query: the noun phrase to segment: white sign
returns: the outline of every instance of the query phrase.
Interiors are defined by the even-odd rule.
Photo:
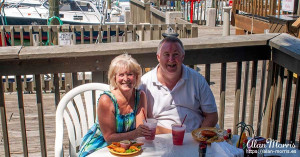
[[[59,35],[58,40],[58,44],[61,45],[73,45],[73,41],[74,43],[76,40],[75,35],[74,33],[70,32],[60,32]],[[74,38],[73,39],[73,34],[74,34]]]
[[[294,6],[294,0],[282,0],[282,11],[293,12]]]

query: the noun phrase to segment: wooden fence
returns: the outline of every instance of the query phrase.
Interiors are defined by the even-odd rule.
[[[292,14],[296,15],[296,14],[300,15],[299,5],[297,8],[297,4],[294,5],[294,12],[283,11],[282,8],[282,1],[280,0],[252,0],[254,1],[246,0],[234,0],[233,5],[233,13],[236,13],[237,10],[245,13],[246,14],[252,14],[257,16],[266,17],[270,15],[277,15]],[[298,3],[300,4],[299,1],[295,1],[295,3]]]
[[[134,24],[146,23],[155,24],[165,24],[166,22],[166,17],[165,13],[150,5],[150,3],[144,3],[138,0],[130,0],[130,11],[131,23]]]
[[[223,24],[223,8],[229,6],[229,0],[217,0],[214,4],[205,2],[207,0],[195,1],[192,2],[186,1],[173,0],[169,1],[163,1],[151,3],[144,3],[140,1],[136,0],[130,0],[131,6],[131,17],[132,17],[131,21],[133,24],[146,23],[157,24],[166,23],[166,12],[182,12],[182,19],[186,22],[191,22],[191,14],[192,16],[193,22],[201,25],[205,25],[207,17],[207,8],[216,8],[216,24]]]
[[[229,7],[229,0],[215,0],[215,2],[209,1],[212,3],[208,3],[206,0],[202,0],[196,1],[196,0],[192,2],[188,1],[184,1],[181,6],[181,9],[184,14],[184,18],[185,20],[190,22],[192,18],[193,23],[196,23],[201,25],[205,25],[208,18],[207,10],[210,8],[215,8],[216,10],[216,25],[223,25],[224,15],[223,11],[224,12],[223,8],[225,7]]]
[[[245,32],[254,33],[256,34],[261,33],[268,31],[272,33],[288,33],[293,34],[297,37],[297,28],[292,26],[292,24],[300,15],[300,1],[296,0],[293,5],[293,11],[291,10],[287,11],[286,7],[283,7],[283,5],[288,5],[285,3],[291,3],[289,2],[283,3],[285,2],[281,0],[234,0],[232,7],[231,24],[236,27],[236,34],[245,34]]]
[[[43,25],[29,26],[12,26],[8,25],[0,27],[1,29],[1,39],[3,44],[9,37],[11,41],[11,46],[19,45],[28,46],[33,46],[33,34],[38,34],[40,39],[48,38],[52,39],[51,33],[57,34],[60,32],[74,32],[79,43],[84,44],[86,40],[91,41],[88,43],[92,43],[99,42],[97,43],[106,42],[112,42],[112,38],[116,38],[114,42],[124,42],[129,41],[161,39],[162,38],[161,34],[171,28],[178,33],[181,38],[197,37],[198,33],[195,27],[188,23],[182,24],[139,24],[117,25],[57,25],[59,26],[52,25],[47,26]],[[143,33],[139,36],[136,35],[136,32],[140,32],[146,32],[150,30],[152,35],[147,39]],[[19,38],[20,43],[16,45],[15,41],[16,33]],[[24,44],[25,39],[30,40],[29,44]],[[38,45],[45,45],[41,41]],[[53,42],[51,39],[49,43],[50,46]],[[134,35],[128,35],[129,33]],[[5,37],[8,35],[8,38]]]
[[[234,98],[234,116],[229,118],[231,122],[234,126],[240,121],[244,121],[251,125],[255,125],[256,135],[261,135],[275,139],[279,139],[281,143],[294,142],[300,137],[297,133],[299,115],[300,95],[300,79],[296,79],[296,85],[292,83],[293,78],[292,73],[300,74],[300,60],[299,51],[300,39],[295,38],[286,34],[258,34],[256,35],[247,35],[223,37],[205,37],[186,39],[182,39],[186,52],[184,63],[190,65],[205,64],[205,79],[210,83],[212,79],[210,75],[212,65],[217,63],[221,66],[220,79],[220,91],[219,95],[215,95],[220,101],[218,102],[219,114],[219,123],[221,128],[229,128],[224,123],[226,116],[226,112],[233,112],[225,109],[231,104],[225,104],[227,99]],[[106,43],[94,44],[90,46],[84,44],[68,46],[8,47],[1,47],[0,52],[5,52],[0,54],[0,77],[10,75],[16,76],[17,80],[17,84],[18,102],[20,114],[23,150],[24,156],[28,156],[28,150],[25,120],[23,90],[21,78],[22,75],[34,75],[35,79],[39,127],[41,156],[47,156],[48,151],[45,139],[47,135],[45,130],[43,110],[41,74],[54,74],[54,80],[55,104],[57,105],[60,99],[58,73],[72,73],[92,71],[92,82],[107,82],[104,78],[110,62],[115,56],[125,52],[129,53],[140,63],[142,67],[154,67],[157,63],[155,55],[159,40],[152,41],[148,41],[124,43]],[[4,146],[3,148],[6,156],[10,156],[12,147],[9,143],[7,120],[5,101],[4,86],[1,78],[0,87],[0,104],[1,118]],[[228,78],[232,76],[226,75],[227,67],[227,63],[236,63],[235,92],[226,96]],[[250,84],[247,80],[242,80],[242,74],[243,63],[247,66],[252,65],[245,79],[248,79],[249,72],[251,76]],[[237,127],[232,127],[234,134],[238,134]],[[258,62],[262,62],[262,68],[258,70]],[[249,102],[247,101],[248,93],[248,86],[250,90]],[[287,70],[287,78],[284,77],[284,70]],[[257,79],[261,80],[259,89]],[[241,97],[244,99],[241,104]],[[77,79],[73,77],[73,81]],[[253,120],[257,117],[257,121]],[[279,117],[283,114],[282,118]]]

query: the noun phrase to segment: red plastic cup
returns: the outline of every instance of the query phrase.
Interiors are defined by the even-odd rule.
[[[181,128],[181,124],[172,124],[172,130],[173,144],[176,145],[182,145],[183,143],[184,136],[186,127],[183,123],[182,127]]]
[[[147,119],[147,123],[144,119],[143,121],[143,124],[147,126],[148,126],[151,131],[151,135],[150,136],[146,136],[145,139],[148,140],[154,140],[155,138],[156,128],[157,124],[157,120],[155,119],[149,118],[151,119]]]

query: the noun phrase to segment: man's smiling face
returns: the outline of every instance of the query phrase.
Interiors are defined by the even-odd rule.
[[[182,48],[181,48],[179,43],[175,42],[164,42],[160,50],[160,52],[157,56],[158,62],[160,63],[160,67],[163,73],[166,74],[170,74],[181,73],[181,66],[184,59],[184,55],[182,51],[181,53]]]

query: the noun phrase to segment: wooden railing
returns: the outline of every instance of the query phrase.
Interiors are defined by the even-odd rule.
[[[155,8],[149,3],[144,3],[138,0],[131,0],[130,3],[130,11],[131,23],[134,24],[146,23],[155,24],[165,24],[166,22],[166,17],[165,13]]]
[[[264,1],[258,0],[251,1],[245,0],[234,0],[233,5],[233,10],[237,10],[245,12],[249,14],[252,14],[260,16],[266,17],[269,15],[278,15],[282,14],[281,11],[281,2],[280,0],[278,4],[277,1],[278,0],[269,0]]]
[[[246,0],[234,0],[233,5],[233,13],[236,13],[236,10],[241,11],[247,14],[255,15],[257,16],[266,17],[270,15],[277,15],[292,14],[296,14],[300,15],[299,4],[297,8],[297,4],[294,5],[294,12],[283,11],[282,8],[282,1],[280,0],[264,0],[266,1],[260,0],[252,0],[254,1]],[[297,1],[295,1],[295,3],[300,3]]]
[[[76,35],[78,43],[84,44],[86,40],[90,43],[113,42],[119,42],[134,41],[141,40],[139,41],[147,40],[160,39],[162,38],[161,33],[168,31],[168,28],[171,28],[179,34],[181,38],[197,37],[198,33],[196,29],[192,27],[192,25],[188,23],[182,24],[139,24],[117,25],[57,25],[59,26],[51,25],[47,26],[43,25],[39,25],[29,26],[30,25],[22,26],[14,26],[8,25],[0,27],[2,44],[3,43],[10,38],[11,42],[9,43],[13,46],[21,45],[26,46],[33,46],[33,40],[34,42],[33,34],[38,34],[40,39],[52,39],[51,35],[52,33],[57,34],[60,32],[74,32]],[[147,32],[147,31],[152,32],[150,38],[146,38],[144,33],[139,36],[136,35],[137,32]],[[17,33],[20,41],[19,44],[15,43],[15,36]],[[29,40],[29,43],[24,43],[25,38]],[[49,40],[48,44],[51,45],[53,41]],[[45,45],[42,41],[38,45]],[[5,38],[7,33],[9,33],[7,38]]]
[[[269,0],[234,0],[232,8],[231,24],[236,27],[236,34],[255,33],[253,34],[263,33],[267,31],[271,33],[288,33],[295,36],[298,36],[299,32],[296,26],[291,25],[299,18],[300,14],[300,1],[295,1]]]
[[[61,32],[74,32],[77,37],[77,44],[91,43],[100,43],[136,41],[153,40],[157,40],[162,38],[162,33],[167,32],[169,28],[171,28],[178,33],[180,38],[194,38],[198,36],[198,28],[194,27],[190,24],[159,24],[155,25],[145,24],[141,24],[137,25],[81,25],[43,26],[1,26],[1,39],[3,44],[10,37],[10,45],[15,46],[21,46],[46,45],[46,40],[40,41],[34,40],[34,34],[38,35],[40,39],[46,38],[48,39],[52,39],[51,34],[52,33],[56,35]],[[48,80],[53,80],[54,75],[42,75],[42,87],[43,91],[54,91],[53,83]],[[16,91],[16,82],[14,77],[6,76],[5,80],[5,84],[4,88],[5,92],[12,92]],[[64,90],[68,90],[72,88],[71,80],[69,80],[70,77],[66,76],[68,80],[64,80],[61,73],[59,76],[60,89]],[[25,82],[23,86],[25,91],[28,93],[33,93],[35,86],[32,80]],[[89,82],[83,73],[82,77],[73,84],[85,83],[83,82]],[[15,34],[20,34],[20,39],[15,39]],[[32,78],[32,76],[25,77],[24,75],[23,79],[27,80]],[[52,40],[48,41],[48,45],[53,44]],[[14,49],[21,49],[21,47],[17,47]],[[27,40],[24,39],[26,34]],[[6,37],[5,34],[10,34]],[[43,77],[48,76],[48,79]]]
[[[210,3],[205,0],[199,0],[192,1],[194,2],[183,0],[185,1],[176,0],[172,0],[162,1],[162,0],[153,4],[155,8],[165,13],[166,12],[182,12],[183,16],[182,18],[186,21],[189,22],[191,21],[191,15],[193,15],[192,18],[193,23],[198,23],[196,24],[204,25],[206,24],[207,14],[207,9],[210,8],[216,8],[216,24],[218,24],[222,25],[223,23],[223,8],[229,6],[229,0],[216,0],[215,3]],[[193,7],[190,6],[193,5]]]
[[[239,133],[235,126],[238,122],[243,121],[251,125],[255,125],[256,135],[261,135],[275,139],[279,139],[281,143],[294,142],[300,137],[297,133],[298,126],[300,98],[300,79],[296,79],[296,84],[293,84],[292,73],[300,74],[300,58],[299,51],[300,39],[295,38],[285,34],[259,34],[257,35],[248,35],[221,37],[203,37],[187,39],[182,39],[186,51],[184,64],[193,65],[202,65],[205,69],[205,78],[209,84],[216,78],[211,78],[211,68],[216,66],[220,67],[219,78],[220,82],[214,82],[219,85],[210,85],[213,91],[220,89],[218,94],[215,95],[218,104],[219,118],[219,124],[221,128],[229,128],[233,129],[234,134]],[[28,148],[40,146],[41,157],[53,153],[54,146],[46,142],[46,139],[52,141],[49,134],[53,133],[54,125],[44,118],[43,106],[47,102],[43,102],[43,95],[41,83],[41,74],[54,74],[54,96],[53,106],[57,105],[61,96],[58,77],[58,73],[72,73],[92,71],[92,82],[108,82],[105,78],[106,72],[111,61],[116,55],[126,52],[132,55],[140,63],[142,67],[154,67],[158,64],[155,55],[159,40],[153,40],[153,41],[109,43],[72,45],[73,46],[0,47],[0,77],[10,75],[16,76],[17,80],[18,106],[21,127],[16,130],[20,130],[22,139],[23,150],[16,150],[28,156]],[[38,120],[40,143],[35,143],[28,147],[32,134],[27,134],[25,120],[23,88],[21,75],[34,75],[35,77],[37,111],[38,115],[36,120]],[[6,96],[4,92],[4,85],[1,78],[0,87],[0,96],[1,126],[3,142],[0,146],[0,155],[10,156],[16,152],[11,151],[15,146],[10,145],[11,137],[9,137],[10,128],[7,121],[8,117],[6,109]],[[227,64],[236,64],[235,75],[227,75]],[[234,117],[227,117],[233,110],[225,109],[234,105]],[[247,80],[249,76],[246,73],[248,66],[253,68],[247,72],[251,74],[251,79],[249,85]],[[242,66],[245,65],[245,80],[242,80]],[[227,85],[233,80],[236,83],[231,87]],[[234,99],[233,104],[228,104],[228,99]],[[234,92],[230,94],[228,88],[234,88]],[[225,125],[225,120],[229,120],[231,124]],[[284,77],[284,70],[287,70],[287,78]],[[247,101],[248,94],[250,94],[250,100]],[[279,118],[282,110],[283,118]],[[77,80],[73,77],[73,82]],[[261,83],[257,83],[259,79]],[[293,114],[289,114],[291,110]],[[242,115],[242,119],[238,118]],[[241,104],[241,97],[243,101]]]

